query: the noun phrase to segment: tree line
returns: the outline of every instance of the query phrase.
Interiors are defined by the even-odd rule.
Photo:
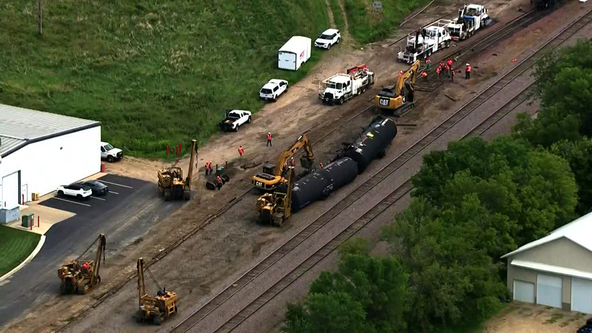
[[[522,113],[510,135],[499,137],[489,142],[476,138],[450,143],[446,151],[435,151],[425,155],[422,170],[412,178],[414,189],[410,206],[395,217],[392,224],[382,228],[382,238],[388,245],[388,255],[370,255],[371,246],[365,239],[355,239],[341,247],[339,268],[334,272],[323,272],[311,285],[307,298],[301,302],[289,305],[282,330],[287,333],[324,332],[434,332],[446,327],[484,319],[496,312],[509,297],[505,282],[506,267],[500,256],[538,238],[588,212],[592,206],[592,91],[592,42],[579,42],[574,46],[545,56],[537,63],[534,74],[537,80],[533,94],[540,100],[540,110],[535,118]]]

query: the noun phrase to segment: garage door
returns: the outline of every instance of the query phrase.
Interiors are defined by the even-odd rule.
[[[592,281],[574,278],[572,278],[572,297],[571,310],[580,312],[585,313],[592,314]]]
[[[19,173],[15,171],[15,173],[2,177],[2,204],[3,208],[7,208],[9,209],[18,206],[19,200],[19,178],[18,180]]]
[[[562,308],[562,279],[559,277],[550,276],[539,274],[537,277],[537,304],[541,304],[553,307]]]
[[[525,282],[516,280],[514,280],[513,293],[513,299],[519,301],[530,303],[534,303],[534,283]]]

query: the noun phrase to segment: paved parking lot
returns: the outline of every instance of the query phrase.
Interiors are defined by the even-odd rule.
[[[109,174],[97,179],[109,187],[109,193],[104,196],[94,196],[84,199],[79,199],[75,197],[67,196],[57,196],[39,203],[41,205],[62,210],[71,212],[76,214],[93,218],[99,215],[106,210],[115,208],[127,198],[134,194],[148,182],[140,180]]]

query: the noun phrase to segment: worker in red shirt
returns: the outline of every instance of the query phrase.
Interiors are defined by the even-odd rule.
[[[238,149],[238,152],[241,157],[242,157],[242,156],[244,153],[244,149],[242,145],[240,145]]]
[[[426,56],[425,62],[426,68],[425,66],[425,71],[428,71],[430,67],[431,61],[428,56],[427,58]]]
[[[468,63],[466,63],[465,75],[465,79],[470,79],[470,76],[472,69],[471,65]]]
[[[220,190],[222,186],[222,180],[220,176],[218,174],[216,177],[216,186],[218,190]]]
[[[268,132],[267,137],[267,146],[272,146],[272,136],[270,132]]]

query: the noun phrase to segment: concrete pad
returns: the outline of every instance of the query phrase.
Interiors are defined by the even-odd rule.
[[[23,227],[21,225],[21,220],[8,223],[7,225],[14,228],[44,235],[53,225],[69,218],[75,215],[74,213],[49,207],[38,204],[43,201],[53,197],[53,195],[46,195],[36,202],[30,202],[25,206],[20,206],[21,210],[21,215],[34,214],[35,223],[32,229]],[[39,226],[37,225],[39,220]]]

